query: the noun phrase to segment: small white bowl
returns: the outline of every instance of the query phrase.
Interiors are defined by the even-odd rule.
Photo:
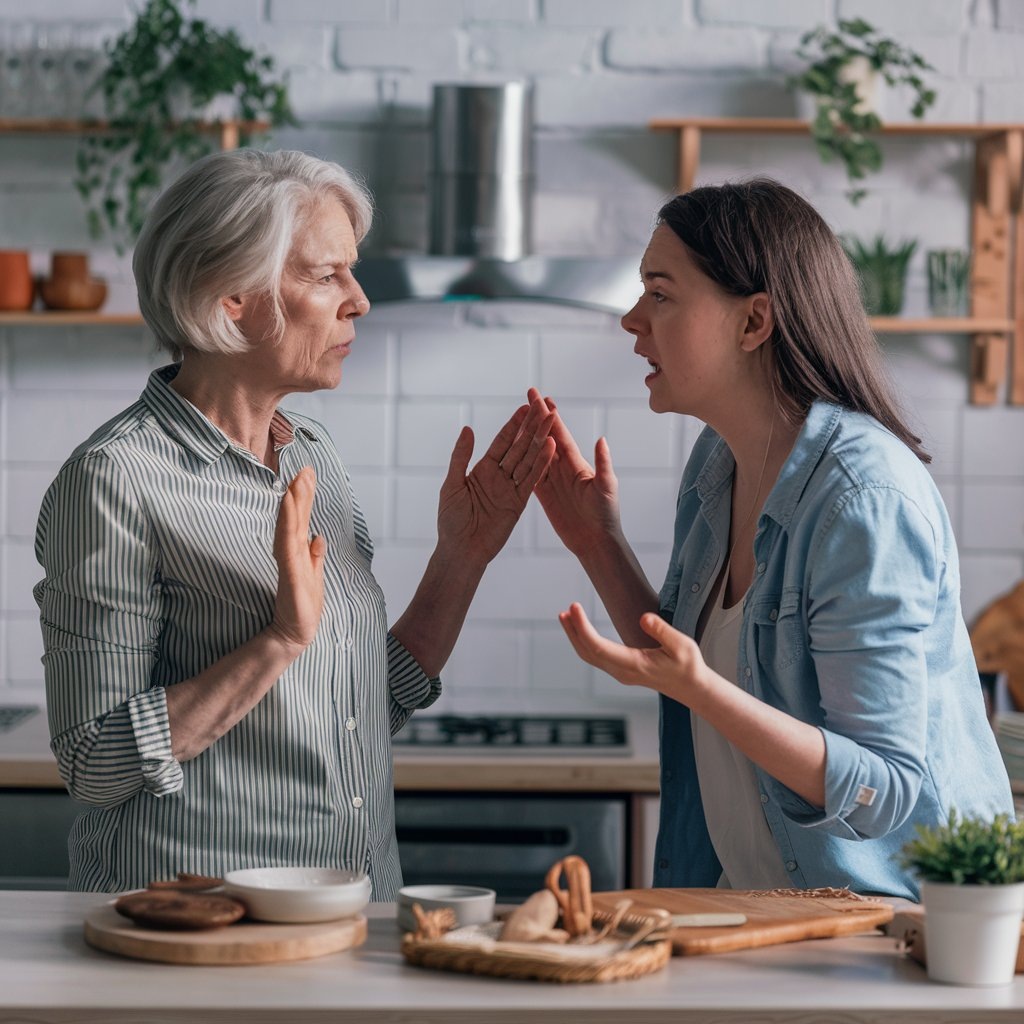
[[[242,870],[225,873],[225,893],[240,900],[246,905],[249,917],[262,921],[292,923],[320,922],[354,916],[369,903],[371,885],[367,875],[350,871],[310,867],[273,867]]]
[[[472,886],[439,884],[407,886],[400,889],[397,904],[397,915],[399,927],[405,931],[414,931],[417,926],[412,910],[412,903],[418,903],[424,911],[446,908],[454,910],[457,926],[490,922],[494,916],[496,893],[491,889]]]

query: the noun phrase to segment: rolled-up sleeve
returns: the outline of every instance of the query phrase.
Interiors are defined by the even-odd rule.
[[[160,576],[156,546],[145,512],[132,487],[129,473],[101,451],[67,463],[44,498],[36,538],[36,555],[46,576],[35,588],[44,642],[44,667],[51,742],[64,781],[75,798],[97,806],[114,806],[142,790],[162,797],[182,787],[182,769],[173,756],[164,689],[150,685],[161,624]]]
[[[824,809],[816,808],[777,782],[776,795],[785,814],[798,824],[854,840],[881,837],[904,823],[914,809],[925,774],[928,702],[928,674],[922,632],[934,619],[943,564],[938,556],[935,534],[929,519],[914,501],[892,486],[862,487],[843,496],[821,527],[808,584],[808,617],[811,651],[818,680],[826,755]]]
[[[415,710],[430,707],[440,696],[442,686],[440,678],[428,676],[410,652],[403,646],[399,640],[389,633],[387,639],[388,682],[390,697],[390,730],[392,735],[398,732]]]

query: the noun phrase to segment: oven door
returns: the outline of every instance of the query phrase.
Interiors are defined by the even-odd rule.
[[[512,793],[461,794],[420,792],[396,794],[397,836],[405,884],[449,883],[485,886],[496,890],[500,902],[518,902],[544,886],[545,875],[554,862],[572,853],[583,857],[589,864],[594,891],[624,889],[627,876],[627,801],[625,796],[549,796]]]

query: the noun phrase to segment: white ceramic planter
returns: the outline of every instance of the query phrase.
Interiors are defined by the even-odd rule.
[[[960,985],[993,986],[1010,984],[1013,980],[1024,909],[1024,883],[1009,885],[962,885],[922,882],[921,888],[925,914],[925,943],[928,975],[932,980]]]
[[[840,81],[854,84],[858,100],[854,111],[859,114],[874,113],[884,120],[888,87],[883,77],[876,71],[866,57],[855,57],[837,73]],[[816,95],[798,90],[794,95],[795,99],[796,116],[800,119],[810,122],[815,119],[819,100]]]

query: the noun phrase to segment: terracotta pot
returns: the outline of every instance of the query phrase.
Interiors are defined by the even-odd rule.
[[[0,250],[0,311],[22,311],[30,309],[33,303],[35,290],[29,262],[28,251]]]
[[[90,311],[98,309],[106,299],[107,287],[104,280],[90,277],[87,254],[72,252],[54,252],[51,258],[51,275],[40,282],[40,293],[44,304],[48,309]]]

